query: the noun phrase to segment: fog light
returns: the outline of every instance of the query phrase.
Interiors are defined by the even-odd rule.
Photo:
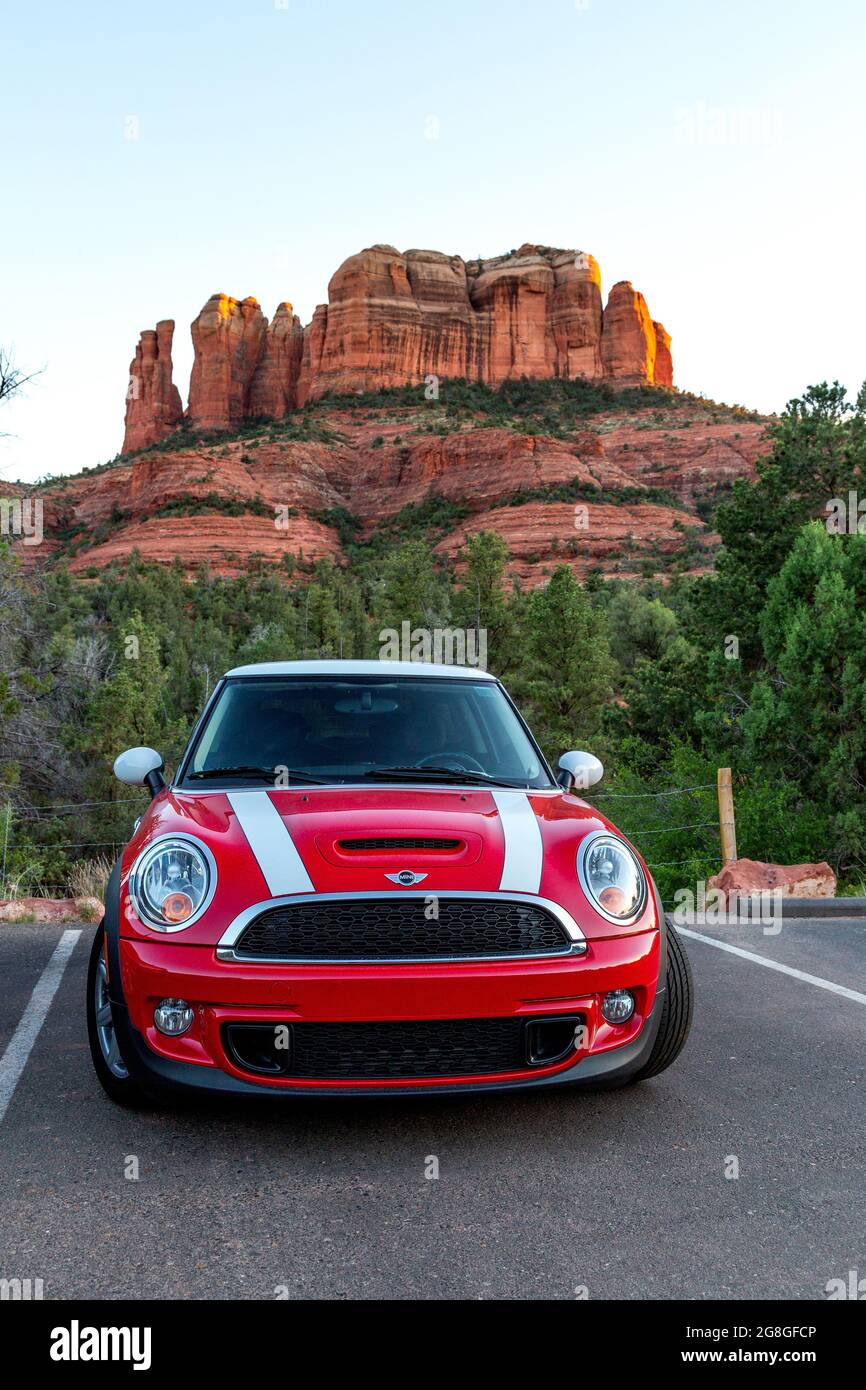
[[[621,1024],[627,1022],[633,1015],[635,1008],[635,999],[630,990],[621,989],[607,993],[602,1000],[601,1011],[604,1018],[609,1024]]]
[[[183,1034],[191,1027],[194,1017],[193,1009],[184,999],[165,998],[155,1009],[153,1017],[156,1028],[165,1035],[176,1036]]]

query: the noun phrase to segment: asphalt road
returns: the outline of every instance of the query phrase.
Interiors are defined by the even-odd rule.
[[[863,995],[852,999],[695,939],[687,940],[698,990],[695,1024],[686,1050],[672,1069],[645,1085],[607,1094],[547,1093],[450,1100],[291,1103],[277,1108],[220,1106],[134,1114],[113,1107],[92,1075],[83,1017],[85,974],[93,927],[83,928],[0,1124],[0,1278],[43,1279],[44,1298],[296,1298],[576,1298],[683,1298],[824,1299],[828,1279],[866,1276],[864,1057],[866,1053],[866,922],[791,921],[773,938],[754,928],[701,932]],[[64,928],[14,925],[0,928],[0,1055],[13,1035]],[[439,1179],[424,1177],[430,1155],[438,1158]],[[124,1176],[138,1159],[138,1181]]]

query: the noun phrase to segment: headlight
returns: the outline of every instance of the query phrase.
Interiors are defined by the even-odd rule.
[[[130,891],[137,914],[151,927],[164,932],[175,932],[185,929],[200,917],[212,900],[216,886],[216,863],[207,845],[189,836],[177,835],[160,839],[145,850],[135,863],[130,878]]]
[[[578,877],[584,890],[602,915],[611,921],[623,923],[636,917],[643,909],[647,895],[647,881],[642,869],[635,856],[623,841],[608,832],[596,832],[586,837],[579,846],[577,860]]]

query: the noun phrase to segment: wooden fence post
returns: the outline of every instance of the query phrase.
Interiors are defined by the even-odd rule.
[[[732,786],[731,768],[718,768],[717,773],[717,783],[722,865],[737,859],[735,819]]]

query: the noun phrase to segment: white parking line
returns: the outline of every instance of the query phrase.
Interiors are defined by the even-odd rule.
[[[52,955],[34,989],[23,1014],[0,1061],[0,1123],[4,1116],[55,995],[72,952],[81,934],[81,929],[69,929],[64,931]]]
[[[735,955],[837,994],[853,1001],[866,1005],[866,995],[846,987],[769,959],[765,957],[691,930],[678,926],[677,930],[678,934],[711,945]]]

